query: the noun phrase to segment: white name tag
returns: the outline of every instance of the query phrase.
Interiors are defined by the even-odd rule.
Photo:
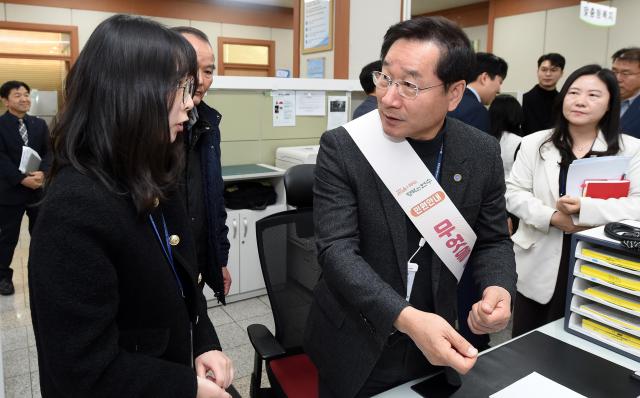
[[[415,226],[441,260],[459,281],[472,251],[477,238],[475,233],[446,194],[438,182],[406,140],[390,137],[384,133],[378,112],[375,110],[343,125],[379,177]]]

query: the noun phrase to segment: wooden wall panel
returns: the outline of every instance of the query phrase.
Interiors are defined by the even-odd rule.
[[[173,1],[169,0],[140,0],[136,1],[122,0],[11,0],[11,4],[17,4],[65,8],[122,13],[129,13],[141,15],[185,19],[195,19],[205,21],[276,28],[293,29],[293,8],[253,5],[233,6],[222,4],[216,4],[203,0],[198,1],[194,0]]]
[[[433,16],[437,15],[445,17],[456,22],[460,27],[468,27],[484,25],[488,24],[489,2],[485,1],[486,2],[477,3],[459,7],[418,15],[419,16]]]
[[[335,0],[334,3],[335,10],[334,41],[334,66],[333,79],[349,79],[349,51],[350,17],[350,1],[346,0]]]

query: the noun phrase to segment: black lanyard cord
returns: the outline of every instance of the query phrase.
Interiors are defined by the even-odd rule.
[[[606,236],[612,239],[619,241],[623,247],[636,254],[636,255],[640,254],[640,228],[632,226],[627,224],[615,222],[612,222],[605,225],[604,231]]]

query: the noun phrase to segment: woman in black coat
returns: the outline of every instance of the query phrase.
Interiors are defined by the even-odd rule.
[[[32,237],[29,264],[30,303],[38,353],[42,397],[227,397],[225,390],[234,378],[231,360],[223,354],[214,329],[207,315],[205,299],[197,285],[197,269],[194,249],[182,204],[174,193],[180,162],[180,142],[174,143],[193,104],[191,97],[197,67],[195,51],[181,36],[149,20],[118,15],[101,23],[93,33],[67,77],[64,106],[52,131],[54,159],[39,219]]]

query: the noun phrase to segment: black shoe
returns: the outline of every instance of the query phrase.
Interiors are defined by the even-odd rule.
[[[8,296],[9,295],[13,295],[15,291],[14,286],[11,279],[3,279],[1,280],[0,281],[0,295]]]

